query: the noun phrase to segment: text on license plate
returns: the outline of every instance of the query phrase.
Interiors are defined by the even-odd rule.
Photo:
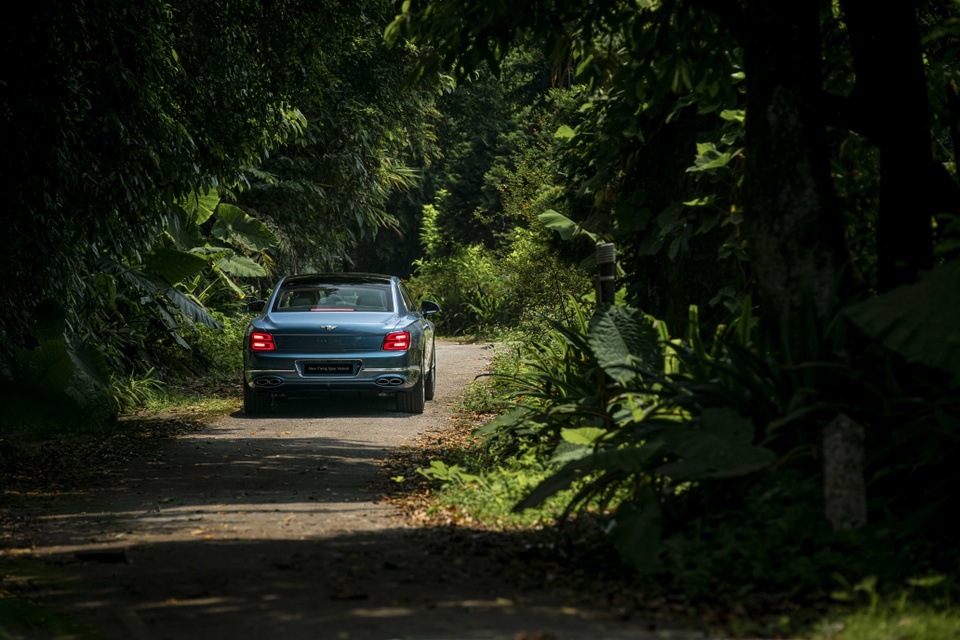
[[[355,371],[355,367],[354,363],[345,362],[347,363],[308,363],[304,365],[304,373],[307,375],[354,375]]]

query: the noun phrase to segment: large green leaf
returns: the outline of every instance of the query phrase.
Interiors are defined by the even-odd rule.
[[[663,360],[659,342],[659,333],[640,311],[631,307],[617,306],[608,306],[598,310],[590,321],[588,329],[588,343],[598,362],[608,376],[620,382],[625,382],[636,375],[635,368],[641,366],[651,369],[661,369]]]
[[[693,480],[697,479],[735,477],[763,469],[776,461],[776,455],[768,449],[753,445],[755,430],[753,422],[731,408],[711,408],[703,411],[698,422],[681,424],[663,430],[662,437],[666,449],[679,456],[682,460],[659,467],[656,472],[675,478]]]
[[[555,138],[562,141],[567,142],[571,140],[576,136],[576,132],[570,127],[566,125],[561,125],[556,131],[554,135]]]
[[[219,239],[239,245],[250,251],[260,252],[276,245],[280,241],[277,237],[264,223],[249,215],[238,207],[227,204],[221,204],[217,209],[217,220],[212,230],[212,234]]]
[[[608,430],[596,427],[582,427],[580,428],[565,428],[561,429],[561,436],[563,440],[572,444],[579,445],[591,446],[606,435]]]
[[[960,259],[936,267],[916,284],[904,286],[847,308],[844,313],[865,333],[881,341],[890,349],[912,360],[949,372],[956,379],[960,379]]]
[[[217,189],[211,189],[205,194],[199,194],[193,193],[180,203],[181,206],[188,215],[190,221],[195,225],[200,225],[207,221],[214,213],[220,201],[220,197]]]
[[[144,255],[145,270],[148,274],[158,276],[171,284],[175,284],[196,275],[209,266],[209,261],[201,256],[168,248],[160,248],[152,252]]]
[[[225,273],[239,277],[262,277],[267,275],[266,270],[259,264],[250,258],[234,254],[228,255],[216,260],[216,266]]]
[[[584,229],[576,222],[554,210],[546,210],[538,216],[544,226],[557,232],[563,240],[569,240],[583,234],[595,242],[599,241],[599,236]]]

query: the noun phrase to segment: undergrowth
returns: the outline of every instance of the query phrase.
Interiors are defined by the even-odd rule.
[[[876,517],[862,530],[836,533],[823,517],[821,481],[809,452],[798,452],[812,461],[782,465],[773,473],[712,481],[705,492],[698,483],[674,484],[662,502],[665,525],[656,568],[640,573],[612,571],[632,589],[639,589],[638,608],[642,600],[681,598],[695,607],[709,602],[708,608],[733,612],[715,616],[724,632],[739,637],[792,637],[822,640],[932,640],[936,638],[960,638],[960,619],[949,598],[956,588],[949,578],[942,587],[943,597],[933,599],[913,589],[905,599],[900,588],[911,571],[922,572],[941,567],[948,576],[955,563],[956,551],[902,538],[904,523]],[[516,506],[556,471],[558,465],[543,457],[538,431],[513,421],[512,450],[484,434],[497,433],[487,425],[516,408],[518,399],[505,381],[529,366],[523,349],[504,342],[497,347],[490,371],[467,389],[458,409],[468,434],[461,446],[435,449],[416,473],[428,482],[427,521],[497,530],[562,531],[565,522],[591,522],[595,535],[608,538],[607,544],[567,553],[577,553],[594,556],[597,566],[619,562],[614,552],[611,556],[608,534],[617,518],[618,498],[599,505],[584,500],[568,521],[561,517],[584,483],[592,481],[588,474],[529,509],[518,510]],[[873,575],[874,591],[870,602],[839,598],[834,575],[845,575],[858,584]],[[540,351],[544,354],[571,354],[557,349]],[[567,369],[572,380],[578,375],[575,368]]]

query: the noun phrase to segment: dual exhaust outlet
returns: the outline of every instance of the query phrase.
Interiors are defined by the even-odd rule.
[[[283,383],[280,378],[266,377],[264,378],[259,378],[254,381],[254,385],[261,387],[275,387]]]

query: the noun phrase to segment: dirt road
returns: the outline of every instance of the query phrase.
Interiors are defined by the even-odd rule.
[[[149,639],[305,638],[342,640],[537,639],[701,638],[700,633],[668,631],[639,620],[624,620],[566,605],[557,589],[520,590],[504,582],[494,557],[463,557],[433,543],[426,532],[407,526],[392,506],[377,501],[378,462],[423,432],[443,429],[463,388],[482,369],[489,354],[481,345],[438,344],[438,385],[436,398],[421,416],[396,413],[391,398],[345,397],[280,402],[271,415],[250,419],[241,412],[223,418],[198,433],[181,436],[165,445],[162,455],[117,467],[107,480],[40,504],[18,508],[35,524],[6,543],[3,555],[20,567],[5,588],[94,631],[91,637]]]

